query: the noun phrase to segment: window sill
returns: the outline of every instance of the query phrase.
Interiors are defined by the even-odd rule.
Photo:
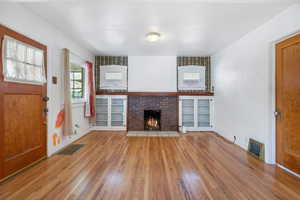
[[[84,105],[86,101],[83,99],[73,99],[72,102],[72,107],[79,107]]]

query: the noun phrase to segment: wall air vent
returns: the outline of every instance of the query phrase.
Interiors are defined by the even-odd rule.
[[[255,140],[250,138],[249,140],[248,149],[249,153],[258,159],[264,161],[264,148],[265,148],[263,143],[261,143]]]

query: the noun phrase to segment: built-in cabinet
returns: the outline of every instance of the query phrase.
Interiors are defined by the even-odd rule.
[[[213,97],[207,96],[180,96],[179,99],[179,127],[188,131],[206,131],[213,130]]]
[[[122,96],[116,95],[97,95],[96,98],[96,127],[94,127],[94,129],[103,130],[126,130],[126,126],[127,102],[127,96],[121,95]]]
[[[213,110],[214,100],[212,96],[179,96],[179,113],[178,124],[181,130],[185,129],[187,131],[209,131],[214,129],[214,119]],[[127,95],[96,95],[96,126],[93,128],[96,130],[127,130]]]

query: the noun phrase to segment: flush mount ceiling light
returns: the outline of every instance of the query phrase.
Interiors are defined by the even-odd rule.
[[[151,32],[146,35],[146,39],[150,42],[154,42],[159,41],[161,37],[160,33],[155,32]]]

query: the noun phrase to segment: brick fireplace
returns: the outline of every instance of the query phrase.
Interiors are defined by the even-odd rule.
[[[145,125],[145,114],[150,111],[154,111],[151,113],[159,112],[159,130],[164,131],[177,131],[178,123],[178,105],[177,96],[167,96],[169,95],[162,96],[156,95],[158,96],[140,95],[128,95],[128,109],[127,111],[128,119],[127,123],[128,131],[142,131],[148,128]]]

